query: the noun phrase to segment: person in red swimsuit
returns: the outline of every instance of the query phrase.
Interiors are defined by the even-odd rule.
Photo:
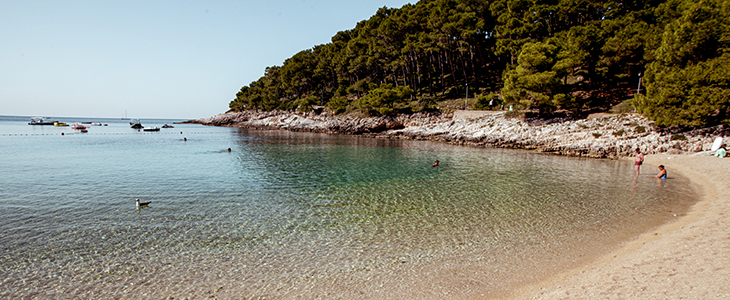
[[[639,148],[636,149],[635,164],[635,171],[636,175],[639,175],[640,171],[640,167],[644,160],[644,155],[640,150]]]

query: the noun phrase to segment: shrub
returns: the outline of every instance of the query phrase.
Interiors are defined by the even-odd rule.
[[[687,140],[687,138],[683,135],[672,135],[671,140]]]
[[[490,110],[494,108],[494,107],[498,107],[501,103],[501,102],[498,95],[494,93],[491,93],[485,96],[483,95],[478,96],[474,105],[474,108],[478,110]],[[490,100],[492,103],[492,105],[490,105]]]
[[[603,135],[599,133],[593,133],[591,134],[595,137],[593,138],[598,138]]]
[[[615,131],[611,134],[614,136],[622,136],[624,135],[624,131],[622,128],[621,130]]]
[[[327,107],[333,111],[337,114],[339,114],[345,112],[349,103],[348,99],[344,96],[337,96],[332,98],[331,98],[327,104]]]
[[[307,112],[312,111],[313,107],[319,100],[320,99],[316,96],[309,96],[307,97],[299,100],[299,103],[297,107],[297,110],[301,112]]]

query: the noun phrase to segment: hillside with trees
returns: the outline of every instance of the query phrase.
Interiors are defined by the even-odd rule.
[[[254,110],[311,110],[313,106],[324,105],[336,114],[349,113],[376,115],[440,110],[468,100],[469,107],[475,109],[500,109],[504,105],[541,115],[564,113],[580,116],[592,112],[605,111],[619,103],[646,116],[661,126],[699,126],[730,123],[730,2],[722,0],[648,0],[644,1],[530,0],[422,0],[399,8],[381,8],[371,17],[358,23],[355,28],[337,33],[328,44],[318,45],[295,54],[281,65],[268,67],[262,77],[241,88],[229,105],[231,111]]]

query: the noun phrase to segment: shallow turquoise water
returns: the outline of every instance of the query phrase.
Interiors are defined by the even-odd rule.
[[[512,283],[532,280],[530,270],[546,270],[578,260],[587,253],[599,252],[652,226],[666,222],[697,198],[686,179],[676,174],[659,186],[647,171],[635,179],[631,162],[558,157],[521,151],[460,147],[429,142],[375,139],[359,137],[176,124],[176,128],[153,133],[137,132],[122,120],[96,119],[110,126],[92,126],[87,134],[79,134],[68,127],[30,126],[25,118],[0,117],[0,222],[2,255],[0,273],[3,282],[0,297],[193,298],[211,295],[223,298],[389,298],[415,295],[421,298],[457,298],[471,295],[462,289],[439,283],[439,276],[454,269],[477,268],[472,277],[482,293],[503,290]],[[135,209],[134,198],[153,202],[148,208]],[[141,120],[144,125],[160,126],[173,120]],[[429,167],[437,158],[441,166]]]

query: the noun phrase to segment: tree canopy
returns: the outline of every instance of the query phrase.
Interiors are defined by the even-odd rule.
[[[436,101],[463,98],[469,88],[469,95],[482,99],[501,93],[499,102],[542,112],[566,110],[579,112],[605,108],[632,97],[635,108],[662,126],[729,123],[730,75],[728,44],[730,40],[730,4],[722,0],[627,0],[623,1],[549,0],[423,0],[399,8],[381,8],[369,19],[361,21],[352,29],[338,32],[329,43],[301,51],[277,66],[268,67],[261,78],[241,88],[229,106],[231,110],[311,109],[312,105],[325,105],[337,113],[358,110],[371,114],[388,114],[406,107],[414,111],[431,109]],[[645,90],[635,96],[640,73]]]

